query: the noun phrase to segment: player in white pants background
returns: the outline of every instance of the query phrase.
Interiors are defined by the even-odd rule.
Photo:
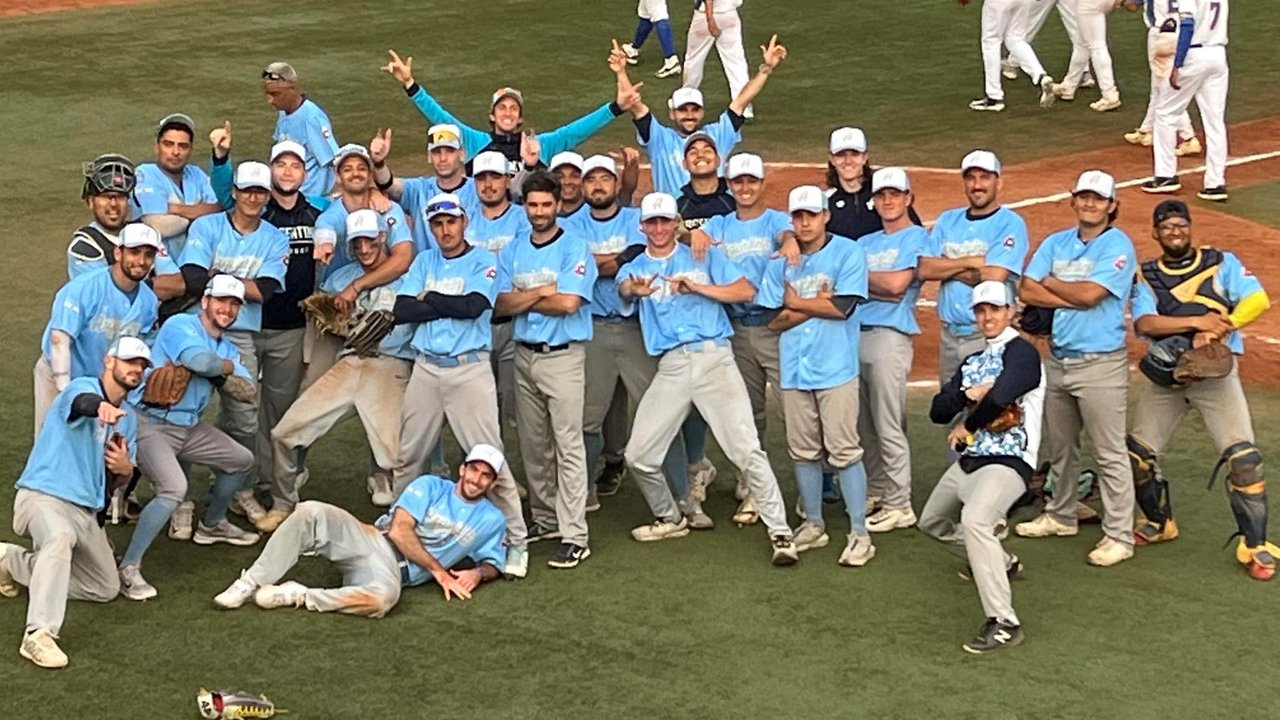
[[[1121,102],[1115,80],[1112,61],[1107,41],[1106,15],[1116,7],[1116,0],[1078,0],[1075,19],[1078,29],[1076,36],[1072,38],[1073,48],[1067,72],[1062,83],[1054,85],[1053,91],[1058,98],[1067,101],[1073,100],[1076,90],[1081,86],[1085,74],[1092,65],[1102,95],[1101,99],[1090,104],[1090,108],[1101,113],[1120,108]]]
[[[686,53],[683,72],[683,87],[700,88],[703,78],[704,63],[713,46],[719,55],[730,89],[730,97],[737,97],[748,82],[749,76],[743,45],[741,20],[738,10],[743,0],[694,0],[694,13],[686,39]],[[748,105],[742,116],[749,119],[754,117],[752,106]]]
[[[1148,147],[1152,146],[1156,109],[1162,96],[1172,91],[1168,83],[1177,43],[1177,12],[1170,13],[1167,2],[1156,0],[1126,0],[1123,7],[1132,12],[1141,11],[1144,22],[1148,27],[1147,50],[1150,73],[1150,92],[1148,105],[1141,126],[1123,136],[1127,143]],[[1200,142],[1197,138],[1188,112],[1184,112],[1176,118],[1177,140],[1176,156],[1181,157],[1201,154],[1203,150]]]
[[[1050,107],[1055,99],[1052,89],[1054,81],[1045,71],[1034,50],[1026,40],[1024,29],[1025,5],[1035,0],[984,0],[982,10],[981,33],[981,45],[984,75],[984,96],[970,102],[969,106],[972,110],[999,112],[1005,107],[1001,76],[1002,68],[1000,53],[1002,44],[1008,48],[1011,56],[1040,90],[1040,106],[1046,108]]]
[[[1065,31],[1073,47],[1079,42],[1079,34],[1076,9],[1077,0],[1033,0],[1023,4],[1021,12],[1015,19],[1016,24],[1013,30],[1023,36],[1028,43],[1033,43],[1046,22],[1051,11],[1056,8]],[[1017,72],[1020,68],[1016,58],[1009,55],[1002,64],[1003,73],[1005,78],[1012,80],[1017,79]],[[1084,88],[1094,87],[1096,84],[1090,71],[1087,68],[1080,86]]]
[[[660,79],[680,74],[682,69],[679,57],[676,51],[669,20],[668,0],[639,0],[637,8],[638,20],[633,42],[620,46],[626,55],[628,64],[637,64],[641,48],[651,31],[656,29],[663,52],[664,64],[655,74]]]

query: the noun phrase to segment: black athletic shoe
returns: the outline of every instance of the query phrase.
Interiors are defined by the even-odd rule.
[[[1226,202],[1228,199],[1227,187],[1223,186],[1211,188],[1206,188],[1197,193],[1197,197],[1203,200],[1214,202]]]
[[[993,618],[988,618],[978,635],[969,641],[963,644],[963,650],[972,654],[986,654],[1013,647],[1022,643],[1025,638],[1020,626],[1006,624]]]
[[[561,544],[555,555],[548,562],[549,567],[557,569],[571,569],[576,567],[582,561],[590,557],[591,553],[589,547],[578,546],[572,543],[565,542]]]
[[[1181,184],[1177,177],[1155,177],[1145,182],[1140,186],[1142,191],[1147,193],[1156,194],[1176,193],[1182,188]]]
[[[988,97],[984,97],[973,100],[969,104],[969,108],[973,110],[980,111],[999,112],[1005,110],[1005,105],[1003,100],[998,100]]]
[[[625,464],[621,462],[606,463],[596,481],[596,493],[598,497],[610,497],[617,493],[627,472]]]
[[[537,523],[531,523],[527,529],[527,542],[532,543],[552,539],[558,539],[563,536],[558,529],[553,529],[545,527]]]
[[[1008,579],[1012,581],[1022,577],[1023,566],[1017,556],[1013,556],[1012,562],[1007,566],[1006,571]],[[972,581],[972,569],[970,565],[966,564],[964,568],[958,571],[958,574],[961,579],[968,581]]]

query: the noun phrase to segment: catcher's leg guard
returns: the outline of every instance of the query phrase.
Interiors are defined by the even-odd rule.
[[[1266,490],[1262,467],[1262,457],[1260,452],[1251,442],[1239,442],[1227,448],[1215,467],[1210,480],[1211,486],[1222,466],[1227,466],[1227,487],[1230,506],[1243,539],[1242,550],[1237,551],[1237,558],[1247,566],[1257,563],[1262,571],[1270,570],[1269,575],[1274,575],[1275,558],[1266,542],[1267,508]],[[1254,575],[1254,569],[1250,566],[1250,573]]]
[[[1141,545],[1176,539],[1178,532],[1172,517],[1168,483],[1160,473],[1156,455],[1152,448],[1130,434],[1126,439],[1128,452],[1135,486],[1135,499],[1144,517],[1135,524],[1135,543]]]

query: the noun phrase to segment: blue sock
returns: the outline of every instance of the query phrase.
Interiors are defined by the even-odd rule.
[[[143,555],[168,522],[180,501],[155,496],[143,509],[121,562],[122,566],[133,565],[140,565]]]
[[[677,433],[664,459],[662,467],[675,498],[679,501],[687,499],[689,493],[688,474],[684,441],[680,433]]]
[[[849,518],[852,532],[859,535],[867,535],[866,523],[867,477],[863,463],[859,461],[852,465],[838,471],[840,488]]]
[[[637,51],[641,47],[649,35],[654,25],[649,19],[642,18],[638,21],[632,45]]]
[[[682,427],[682,433],[685,445],[686,455],[689,465],[695,464],[705,458],[706,444],[706,438],[708,427],[705,421],[695,409],[686,419]]]
[[[821,491],[822,483],[822,464],[815,462],[809,463],[795,462],[794,467],[794,472],[802,506],[808,521],[817,524],[823,524]]]
[[[604,442],[603,436],[601,432],[592,432],[583,434],[585,450],[586,465],[588,474],[588,483],[594,483],[597,476],[599,460],[603,450]]]
[[[213,527],[225,519],[226,513],[234,495],[244,483],[246,473],[234,474],[215,472],[211,498],[202,521],[205,527]]]
[[[655,24],[659,39],[664,55],[664,59],[672,56],[676,54],[673,38],[669,21],[664,19],[656,22]]]

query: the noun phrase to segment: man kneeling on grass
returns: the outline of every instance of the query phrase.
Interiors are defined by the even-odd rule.
[[[340,508],[321,502],[303,502],[275,531],[257,561],[213,601],[222,608],[238,608],[252,597],[261,608],[302,607],[319,612],[340,612],[377,618],[386,615],[398,602],[402,588],[422,585],[434,578],[447,600],[454,596],[467,600],[479,585],[502,576],[505,562],[503,514],[485,495],[504,465],[503,453],[491,445],[477,444],[459,469],[457,483],[432,475],[423,475],[409,484],[389,511],[370,526]],[[277,583],[305,552],[313,552],[335,563],[343,571],[343,586],[335,589],[311,589],[293,581]],[[453,569],[466,558],[475,563],[472,569]]]

